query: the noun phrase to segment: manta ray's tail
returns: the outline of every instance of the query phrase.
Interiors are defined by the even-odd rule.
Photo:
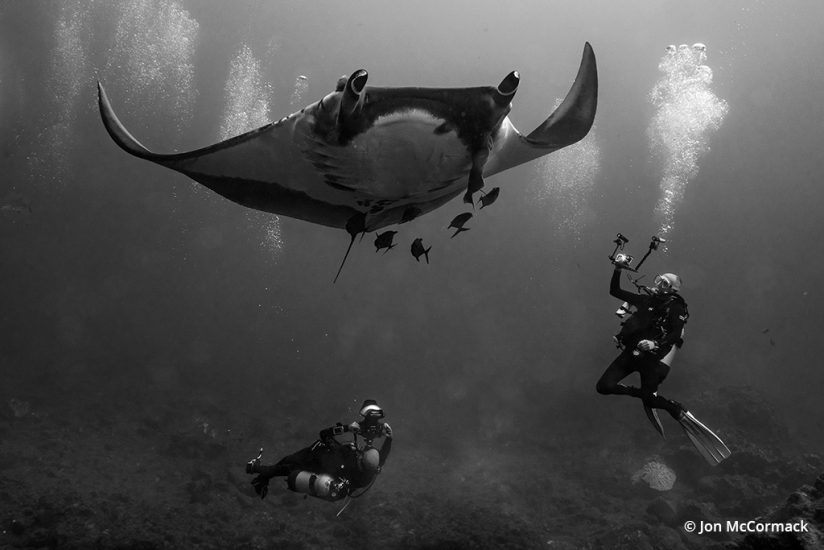
[[[336,282],[341,272],[350,251],[355,240],[355,235],[352,235],[347,250],[338,270],[336,275],[333,281],[333,285]]]
[[[336,282],[340,274],[353,245],[356,237],[359,232],[361,235],[361,241],[366,231],[366,217],[364,213],[356,213],[347,220],[346,226],[346,230],[350,237],[350,243],[333,282],[333,284]]]

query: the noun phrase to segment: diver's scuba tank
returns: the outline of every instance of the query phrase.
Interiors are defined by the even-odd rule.
[[[287,485],[290,490],[326,500],[331,501],[339,500],[345,498],[349,492],[349,481],[345,479],[335,478],[327,474],[318,474],[304,470],[295,470],[290,473],[287,479]]]

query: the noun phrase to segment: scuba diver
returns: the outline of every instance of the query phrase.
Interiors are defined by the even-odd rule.
[[[610,295],[624,302],[615,313],[622,318],[631,313],[622,323],[621,329],[614,339],[621,351],[620,355],[608,366],[596,384],[596,391],[603,395],[627,395],[641,399],[648,418],[658,432],[664,437],[664,431],[656,409],[664,409],[680,424],[695,447],[710,464],[715,465],[731,455],[729,449],[713,432],[694,417],[682,404],[659,395],[658,388],[669,372],[675,352],[683,343],[684,326],[689,316],[687,305],[680,293],[681,279],[677,274],[667,273],[656,276],[653,287],[644,287],[633,281],[639,292],[634,293],[621,288],[620,277],[623,270],[637,272],[650,253],[664,240],[654,236],[647,252],[636,268],[629,267],[633,257],[623,253],[616,254],[629,240],[619,233],[615,242],[616,248],[610,258],[615,267],[610,283]],[[640,387],[624,385],[621,381],[634,372],[640,373]]]
[[[368,399],[364,401],[360,410],[361,420],[345,425],[338,423],[319,432],[319,439],[309,446],[283,458],[274,465],[261,465],[262,449],[257,457],[246,463],[246,474],[257,474],[251,483],[262,500],[267,496],[269,479],[279,476],[286,476],[287,486],[290,490],[330,501],[336,501],[350,496],[354,498],[366,492],[382,469],[391,450],[392,436],[391,428],[383,419],[385,415],[375,400]],[[345,433],[353,433],[353,441],[341,444],[336,437]],[[385,438],[380,449],[373,447],[373,440],[379,437]],[[364,489],[358,495],[352,495],[356,489]],[[358,435],[362,438],[363,442],[358,442]]]

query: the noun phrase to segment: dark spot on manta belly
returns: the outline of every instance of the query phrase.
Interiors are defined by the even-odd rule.
[[[433,133],[436,135],[441,135],[450,132],[452,129],[451,125],[447,122],[444,122],[437,127],[435,128]]]

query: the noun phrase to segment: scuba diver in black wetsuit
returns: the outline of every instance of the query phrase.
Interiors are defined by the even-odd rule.
[[[678,275],[667,273],[656,277],[655,284],[647,295],[637,294],[624,290],[620,286],[620,273],[628,265],[616,261],[610,285],[610,294],[635,308],[636,312],[623,323],[621,330],[615,339],[623,351],[607,368],[596,385],[597,392],[604,395],[613,394],[628,395],[642,399],[648,409],[666,409],[677,421],[684,409],[678,402],[667,399],[657,394],[657,389],[669,372],[671,359],[667,360],[674,347],[680,347],[683,342],[681,338],[688,315],[686,303],[678,293],[681,283]],[[627,386],[619,382],[637,370],[640,375],[642,387]],[[660,423],[653,422],[662,434]]]
[[[362,420],[346,425],[339,423],[332,427],[321,430],[317,441],[309,446],[283,458],[274,465],[261,465],[262,448],[258,456],[246,464],[247,474],[259,474],[250,482],[261,499],[267,496],[269,479],[279,476],[287,476],[287,486],[291,490],[331,501],[339,500],[349,496],[360,496],[369,488],[381,471],[391,450],[392,431],[389,425],[383,421],[384,413],[375,400],[365,400],[360,411]],[[352,432],[354,441],[344,444],[338,441],[336,436]],[[373,439],[383,436],[384,440],[380,449],[373,447]],[[364,489],[359,495],[351,495],[356,489]],[[358,434],[363,439],[362,444],[358,440]]]
[[[615,253],[629,241],[623,235],[618,234],[616,249],[610,257],[615,267],[610,284],[610,294],[624,302],[616,313],[623,318],[628,313],[632,313],[630,317],[623,321],[621,330],[614,338],[622,352],[606,369],[596,384],[596,391],[603,395],[628,395],[642,400],[646,414],[657,431],[663,436],[663,428],[656,409],[664,409],[680,424],[695,447],[709,463],[715,465],[731,455],[729,449],[713,432],[699,421],[680,403],[663,397],[656,392],[669,372],[675,352],[683,343],[684,326],[689,316],[687,305],[680,293],[681,279],[677,274],[665,273],[657,276],[652,288],[639,285],[634,281],[639,290],[637,294],[621,289],[620,278],[622,270],[637,271],[649,255],[663,240],[653,236],[648,252],[635,269],[629,267],[633,257]],[[636,370],[640,375],[641,387],[627,386],[620,382]]]

